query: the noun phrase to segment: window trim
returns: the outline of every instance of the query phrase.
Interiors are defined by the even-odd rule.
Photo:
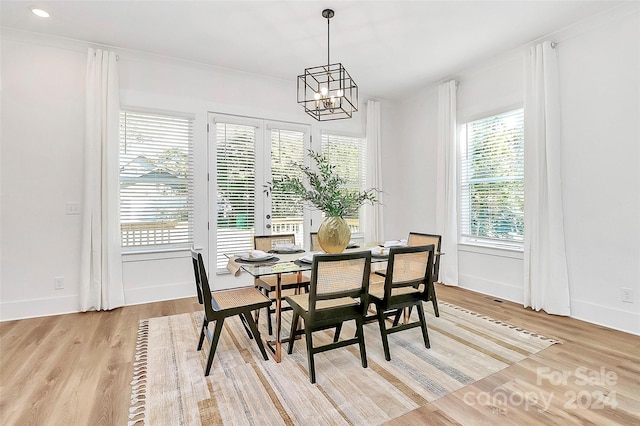
[[[460,242],[458,245],[458,251],[478,254],[503,257],[523,260],[524,252],[523,248],[512,248],[499,246],[487,245],[471,242]]]
[[[190,248],[167,248],[163,249],[158,249],[148,250],[148,249],[132,251],[122,251],[122,262],[124,263],[146,261],[150,261],[181,258],[190,258]]]
[[[501,108],[496,108],[486,112],[472,114],[467,117],[456,125],[457,145],[458,149],[457,156],[457,219],[458,223],[457,230],[458,233],[457,238],[460,250],[464,251],[487,254],[503,255],[507,257],[522,258],[520,253],[524,253],[524,230],[523,233],[523,241],[519,242],[515,241],[506,241],[495,239],[462,235],[462,206],[463,202],[462,197],[462,166],[463,160],[460,137],[463,127],[469,123],[507,113],[522,110],[523,118],[523,133],[524,131],[524,107],[522,103],[517,103]],[[509,251],[514,255],[508,255]]]
[[[190,124],[190,138],[188,142],[188,153],[187,162],[191,183],[187,182],[188,191],[187,198],[187,206],[190,206],[190,214],[188,218],[188,223],[187,236],[188,242],[168,245],[158,244],[151,244],[127,246],[122,245],[122,228],[120,230],[121,254],[123,257],[123,262],[128,262],[140,260],[149,260],[173,258],[184,256],[174,254],[176,253],[188,250],[194,244],[196,223],[195,216],[195,163],[196,118],[195,114],[190,113],[150,108],[143,108],[132,106],[121,106],[119,110],[119,115],[126,114],[145,114],[160,117],[188,120]],[[122,224],[122,219],[120,215],[121,207],[120,205],[119,220],[119,227],[121,228]],[[118,167],[120,168],[120,150],[119,155]],[[119,198],[121,197],[119,190]]]

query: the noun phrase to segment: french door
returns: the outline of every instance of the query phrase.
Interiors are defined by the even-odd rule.
[[[227,260],[223,253],[247,251],[253,248],[253,236],[264,235],[294,233],[298,244],[304,247],[309,231],[310,216],[296,197],[276,191],[267,196],[265,186],[275,178],[285,175],[293,176],[301,174],[291,163],[307,164],[306,152],[310,147],[310,126],[219,114],[210,114],[208,140],[210,156],[209,167],[209,206],[210,264],[216,265],[216,270],[224,270]]]

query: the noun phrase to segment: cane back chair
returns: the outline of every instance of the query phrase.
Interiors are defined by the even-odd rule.
[[[434,245],[426,246],[404,247],[391,247],[384,282],[371,284],[369,291],[369,301],[376,305],[376,314],[380,330],[386,360],[390,362],[390,355],[388,338],[389,334],[420,326],[426,348],[430,348],[426,321],[422,302],[429,301],[428,289],[432,283],[433,271]],[[399,312],[405,308],[410,308],[415,306],[420,320],[398,325],[395,321],[393,326],[388,329],[385,320],[387,315]]]
[[[358,252],[338,254],[321,254],[314,256],[313,260],[309,293],[290,296],[285,298],[293,310],[288,352],[292,353],[295,341],[295,335],[304,333],[306,340],[310,383],[316,382],[314,355],[318,353],[358,343],[362,366],[367,367],[366,351],[363,330],[363,323],[368,303],[367,299],[371,259],[371,252]],[[336,327],[334,342],[325,345],[313,347],[313,332]],[[343,323],[355,319],[356,331],[354,338],[339,341],[338,336]],[[303,318],[304,330],[296,331],[299,317]]]

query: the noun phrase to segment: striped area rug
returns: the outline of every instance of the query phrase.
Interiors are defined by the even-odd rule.
[[[440,301],[440,317],[434,317],[429,306],[425,304],[431,347],[426,350],[418,327],[389,336],[392,361],[385,361],[377,323],[364,325],[369,368],[361,367],[357,344],[316,355],[317,384],[310,384],[308,377],[306,347],[303,339],[295,343],[293,355],[284,354],[282,363],[263,360],[255,343],[248,339],[239,319],[234,317],[226,321],[209,378],[203,375],[208,351],[208,340],[200,353],[196,349],[202,317],[201,313],[179,315],[147,319],[140,322],[135,362],[129,425],[207,425],[230,424],[268,425],[378,425],[395,418],[487,376],[548,347],[556,341]],[[314,333],[314,341],[325,343],[332,339],[333,331]],[[342,335],[351,336],[354,330],[345,324]]]

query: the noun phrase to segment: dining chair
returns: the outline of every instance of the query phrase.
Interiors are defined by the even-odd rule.
[[[254,236],[254,249],[266,252],[275,250],[278,245],[290,244],[295,245],[295,234],[282,234],[278,235],[268,235]],[[309,276],[303,274],[299,283],[297,273],[291,273],[287,274],[281,274],[281,290],[289,290],[294,289],[296,293],[301,289],[308,290],[310,280]],[[268,297],[275,303],[275,299],[270,295],[276,291],[277,281],[277,276],[273,275],[260,276],[256,281],[256,286]],[[273,334],[273,325],[272,314],[275,313],[275,309],[271,304],[267,309],[267,324],[269,336]],[[283,307],[283,310],[290,310],[290,307]]]
[[[369,301],[376,305],[376,315],[380,330],[386,360],[390,361],[390,355],[388,339],[389,334],[417,327],[421,328],[426,349],[430,347],[426,321],[422,302],[430,300],[428,290],[433,283],[433,264],[435,245],[422,246],[392,247],[390,250],[384,282],[371,283],[369,291]],[[418,313],[419,320],[413,322],[398,324],[395,320],[391,328],[387,328],[385,318],[390,315],[415,306]]]
[[[306,340],[309,374],[311,384],[316,382],[314,355],[319,353],[357,343],[359,347],[362,366],[367,367],[366,351],[363,330],[363,324],[368,302],[369,277],[371,261],[371,252],[357,252],[351,253],[314,255],[309,293],[287,296],[286,299],[293,310],[288,350],[289,355],[293,350],[296,335],[304,333]],[[313,332],[336,327],[334,341],[314,348],[313,341]],[[343,323],[355,319],[356,331],[354,338],[339,341],[338,336]],[[303,320],[304,330],[296,331],[300,316]]]
[[[247,287],[229,290],[211,292],[202,256],[199,252],[192,248],[191,253],[195,278],[198,300],[204,307],[204,317],[197,350],[201,350],[206,336],[211,343],[205,371],[205,376],[209,375],[225,319],[235,315],[239,316],[250,338],[255,340],[264,359],[269,360],[251,311],[254,311],[267,307],[271,304],[271,300],[254,287]],[[208,323],[216,323],[213,334],[209,331]]]
[[[428,291],[429,299],[432,303],[435,316],[439,318],[439,312],[435,287],[434,283],[438,282],[439,273],[441,242],[441,236],[439,235],[410,232],[407,241],[407,246],[417,246],[434,244],[435,248],[435,252],[439,254],[435,256],[433,271],[433,280]],[[382,282],[386,274],[386,270],[377,270],[372,273],[371,279],[371,283]],[[396,314],[394,325],[397,325],[400,319],[401,311]],[[411,315],[411,308],[408,309],[407,315]]]
[[[442,239],[441,235],[419,233],[415,232],[410,232],[407,241],[407,246],[413,246],[434,245],[436,253],[441,253],[441,241]],[[432,303],[435,316],[439,318],[439,313],[436,293],[434,283],[439,282],[439,277],[440,255],[435,255],[433,265],[433,280],[428,290],[429,299]]]

